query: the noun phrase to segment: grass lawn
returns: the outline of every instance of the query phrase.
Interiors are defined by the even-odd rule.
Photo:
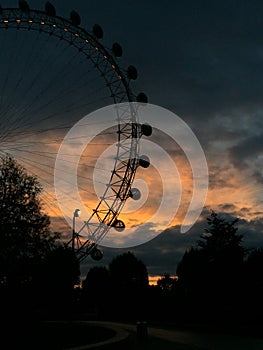
[[[104,341],[113,337],[116,333],[112,330],[101,326],[85,325],[80,323],[62,322],[38,322],[34,324],[26,322],[24,324],[18,325],[15,327],[10,335],[6,334],[5,336],[6,342],[6,348],[14,350],[19,349],[60,350],[94,343]]]

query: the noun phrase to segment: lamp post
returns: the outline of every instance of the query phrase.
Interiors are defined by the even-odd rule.
[[[72,237],[72,250],[74,254],[75,246],[75,238],[76,234],[75,229],[75,220],[77,216],[78,218],[81,212],[80,209],[75,209],[74,213],[73,214],[73,222]]]

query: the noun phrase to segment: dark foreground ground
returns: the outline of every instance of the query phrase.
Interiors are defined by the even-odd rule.
[[[181,325],[149,325],[147,324],[138,326],[138,323],[125,323],[89,321],[70,321],[34,322],[18,320],[15,319],[7,322],[1,332],[2,344],[1,349],[10,349],[14,350],[18,349],[59,350],[72,349],[77,350],[94,349],[117,350],[121,349],[130,350],[156,350],[196,350],[200,349],[219,350],[263,350],[263,328],[261,325],[253,326],[242,326],[224,327],[224,325],[215,327],[208,325],[200,327],[200,325],[185,326]]]

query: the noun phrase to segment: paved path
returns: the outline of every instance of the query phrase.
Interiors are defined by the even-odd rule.
[[[208,332],[206,333],[203,331],[199,332],[184,330],[167,330],[159,328],[152,327],[148,327],[148,334],[153,337],[160,338],[172,342],[180,343],[185,345],[194,346],[200,349],[211,350],[263,350],[263,339],[241,336]],[[136,326],[127,324],[119,323],[106,322],[103,324],[134,332],[136,332]]]

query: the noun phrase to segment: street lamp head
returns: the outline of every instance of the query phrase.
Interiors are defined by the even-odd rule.
[[[75,209],[74,213],[74,217],[79,217],[81,212],[80,209]]]

